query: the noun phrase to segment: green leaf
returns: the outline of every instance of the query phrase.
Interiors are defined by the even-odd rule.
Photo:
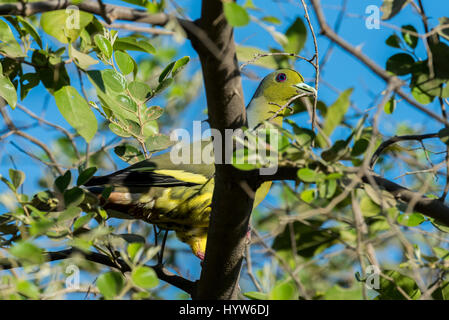
[[[291,26],[287,30],[285,34],[289,42],[283,47],[286,52],[298,54],[303,48],[306,42],[307,38],[307,29],[304,23],[302,18],[297,17]]]
[[[137,101],[144,102],[148,97],[151,93],[151,88],[145,83],[137,81],[133,81],[129,83],[128,88],[129,91],[133,98],[137,100]]]
[[[317,177],[317,173],[314,171],[308,168],[302,168],[298,170],[297,175],[299,178],[301,180],[308,183],[312,183],[316,181]]]
[[[449,227],[445,225],[434,219],[430,219],[430,222],[431,220],[433,226],[439,230],[443,232],[449,233]]]
[[[438,132],[438,136],[442,142],[448,145],[449,145],[449,128],[447,127],[445,127]]]
[[[293,223],[294,237],[295,238],[297,254],[305,258],[311,258],[338,242],[339,235],[334,232],[330,232],[331,230],[326,228],[322,228],[323,221],[316,219],[308,219],[306,224],[297,221]],[[285,227],[283,232],[276,237],[273,243],[272,248],[277,251],[285,251],[291,253],[292,251],[292,235],[289,227]]]
[[[103,72],[103,77],[104,83],[109,89],[117,94],[123,92],[126,88],[127,85],[126,80],[121,74],[112,69],[108,69]]]
[[[57,220],[58,222],[62,222],[76,218],[81,214],[82,210],[81,208],[77,207],[70,207],[64,211],[59,215]]]
[[[162,83],[165,79],[166,80],[170,73],[173,69],[175,65],[175,62],[171,62],[171,63],[167,65],[161,73],[158,80],[160,82],[158,83]]]
[[[236,3],[231,1],[226,1],[228,2],[223,2],[223,8],[225,16],[229,24],[234,27],[239,27],[247,25],[250,21],[250,18],[245,8],[244,8]]]
[[[42,29],[48,34],[54,37],[62,43],[69,43],[73,42],[78,38],[82,30],[93,20],[93,15],[89,13],[79,10],[64,10],[49,11],[42,14],[40,21]]]
[[[133,164],[141,161],[145,159],[145,157],[141,151],[137,148],[129,144],[123,144],[125,145],[121,145],[114,148],[114,151],[118,157],[129,164]]]
[[[65,63],[62,63],[62,59],[60,55],[64,53],[65,47],[63,50],[59,50],[58,53],[54,53],[49,56],[45,50],[37,50],[33,51],[32,58],[32,62],[40,67],[36,71],[41,81],[47,90],[53,95],[55,91],[59,91],[62,87],[70,85],[70,79],[67,72]]]
[[[128,244],[127,249],[128,254],[131,260],[135,262],[140,256],[143,252],[144,248],[144,244],[140,242],[134,242]]]
[[[386,65],[386,70],[394,74],[399,75],[404,75],[408,74],[412,72],[412,68],[415,62],[412,56],[408,54],[404,53],[400,53],[392,56],[387,60]]]
[[[108,126],[111,131],[117,135],[123,137],[131,137],[131,134],[123,129],[119,126],[117,124],[111,123],[110,122],[109,126]]]
[[[182,71],[189,62],[190,61],[190,57],[188,56],[184,56],[184,57],[176,61],[176,62],[173,67],[172,72],[172,77],[175,77],[178,73]]]
[[[97,46],[107,59],[110,59],[112,55],[113,50],[112,46],[110,42],[107,38],[102,35],[98,34],[96,34],[94,38],[94,41]]]
[[[315,199],[315,190],[313,189],[307,189],[309,190],[304,190],[300,195],[301,200],[309,204]]]
[[[361,200],[360,204],[360,208],[364,216],[369,217],[378,215],[381,211],[380,207],[375,203],[367,196],[364,196]]]
[[[21,171],[12,169],[9,169],[9,176],[12,183],[16,190],[17,189],[23,184],[23,183],[25,179],[25,173]]]
[[[356,284],[349,288],[345,288],[340,286],[341,285],[336,284],[326,291],[323,297],[326,300],[359,300],[363,297],[362,292],[361,286]]]
[[[148,2],[148,0],[122,0],[122,1],[133,4],[139,6],[146,7],[146,6]]]
[[[116,235],[126,241],[128,243],[141,243],[145,244],[146,241],[144,237],[140,235],[136,234],[127,233]]]
[[[39,299],[40,293],[39,289],[35,284],[30,281],[24,280],[19,280],[17,283],[16,287],[18,292],[27,297],[31,299],[35,299],[35,300]]]
[[[8,24],[4,21],[0,19],[0,52],[3,52],[12,57],[25,57],[26,55],[24,54],[20,45],[16,40],[13,33],[10,28]]]
[[[265,16],[261,18],[262,21],[273,24],[280,25],[281,23],[281,22],[277,17],[271,16]]]
[[[43,250],[38,247],[32,243],[24,241],[19,241],[12,247],[9,250],[10,253],[22,261],[36,264],[40,264],[44,262]]]
[[[379,292],[379,296],[375,299],[382,300],[406,300],[406,298],[398,289],[399,286],[410,298],[414,299],[419,299],[421,293],[417,285],[413,279],[407,276],[405,276],[396,271],[390,270],[384,270],[382,273],[386,275],[389,279],[384,278],[386,277],[380,277],[380,289],[375,290]]]
[[[55,100],[59,110],[67,122],[89,143],[95,135],[97,128],[97,119],[84,98],[78,93],[76,89],[70,86],[65,86],[54,93]]]
[[[127,53],[122,51],[116,51],[114,55],[115,59],[116,62],[121,72],[125,75],[130,74],[134,69],[136,64],[132,57]]]
[[[368,140],[364,138],[361,138],[355,142],[353,147],[351,151],[351,155],[352,157],[356,157],[361,155],[364,154],[367,149],[369,145],[369,141]]]
[[[268,300],[268,295],[267,293],[259,292],[247,292],[242,294],[244,295],[244,296],[252,300]]]
[[[139,51],[148,53],[153,54],[156,52],[155,48],[146,40],[140,40],[140,41],[133,37],[123,37],[125,38],[120,38],[115,41],[114,44],[114,50],[124,51],[126,50],[135,51]]]
[[[296,288],[294,284],[290,281],[288,282],[282,282],[275,285],[275,286],[270,293],[270,299],[275,300],[297,300],[298,298],[298,293]]]
[[[77,187],[76,187],[69,189],[64,192],[64,199],[65,205],[67,208],[73,206],[77,206],[83,202],[85,195],[82,189]]]
[[[383,0],[383,3],[381,7],[381,10],[383,13],[381,20],[388,20],[390,19],[400,12],[400,10],[410,1],[408,0]]]
[[[147,147],[148,152],[154,152],[164,150],[171,146],[174,142],[171,141],[169,136],[167,135],[161,134],[158,134],[151,136],[147,139],[145,143]]]
[[[145,138],[146,137],[149,137],[155,135],[159,133],[159,127],[157,121],[153,120],[151,121],[149,121],[145,124],[143,129]]]
[[[425,221],[425,219],[423,215],[419,213],[405,213],[403,214],[398,216],[397,220],[399,224],[410,227],[414,227],[419,225]]]
[[[132,99],[127,95],[120,94],[116,96],[115,100],[121,107],[130,112],[133,113],[137,112],[138,107],[135,101]]]
[[[428,61],[424,61],[416,62],[413,68],[413,72],[411,84],[412,89],[418,87],[420,91],[431,97],[437,96],[445,98],[449,97],[449,88],[448,84],[449,74],[449,68],[445,62],[449,60],[449,47],[443,43],[439,43],[438,45],[430,45],[433,56],[434,70],[434,76],[431,77],[428,70]]]
[[[161,107],[157,106],[152,106],[145,110],[143,117],[145,121],[149,121],[156,120],[161,117],[164,112],[164,111]]]
[[[434,96],[432,96],[421,90],[418,86],[414,86],[412,89],[412,95],[415,99],[415,100],[424,105],[426,105],[430,103],[434,100]]]
[[[326,176],[326,180],[322,182],[319,183],[319,193],[321,198],[330,199],[335,193],[337,189],[337,181],[334,179],[328,179]]]
[[[340,124],[344,117],[350,105],[350,97],[353,91],[352,87],[351,89],[346,90],[342,92],[338,98],[328,109],[324,122],[323,129],[323,133],[329,137],[330,137],[336,127]],[[325,140],[322,134],[318,134],[317,139],[318,144],[323,148],[326,144]]]
[[[402,31],[402,36],[404,40],[412,49],[416,48],[416,47],[418,43],[418,37],[405,31]],[[406,25],[401,27],[403,29],[414,32],[415,34],[418,33],[416,29],[411,25]]]
[[[25,73],[20,79],[20,96],[21,100],[24,100],[30,90],[38,85],[40,81],[38,74],[34,73]]]
[[[102,295],[107,299],[112,299],[118,295],[123,288],[124,282],[122,275],[118,272],[108,272],[99,276],[96,283]]]
[[[117,92],[112,89],[118,87],[120,91],[123,91],[123,86],[126,86],[126,79],[120,74],[111,69],[100,71],[96,70],[88,71],[87,74],[89,79],[95,86],[100,103],[108,118],[112,117],[116,117],[123,127],[127,125],[126,120],[139,121],[135,112],[129,110],[122,105],[117,97],[122,92]]]
[[[16,89],[8,77],[1,75],[0,76],[0,97],[1,97],[6,100],[6,102],[10,105],[12,109],[15,109],[17,102],[17,94]]]
[[[155,93],[160,93],[168,87],[173,83],[173,78],[166,78],[160,83],[159,84],[155,91]]]
[[[159,284],[159,280],[154,270],[148,267],[144,266],[139,266],[132,271],[131,277],[133,281],[134,284],[139,287],[146,289],[154,288],[155,287]]]
[[[300,146],[304,147],[306,146],[310,146],[312,142],[315,138],[315,134],[312,130],[305,128],[300,127],[293,121],[289,119],[284,120],[292,126],[294,134],[295,134],[295,139],[298,143]]]
[[[76,219],[76,220],[73,225],[73,228],[75,231],[89,223],[95,215],[94,213],[89,213],[87,214],[82,216]]]
[[[54,184],[58,191],[62,193],[66,190],[69,185],[71,181],[71,174],[70,170],[67,170],[64,174],[56,178]]]
[[[97,168],[95,167],[91,167],[82,171],[79,176],[77,180],[77,186],[79,186],[83,185],[89,181],[93,176],[97,170]]]
[[[24,28],[33,38],[42,50],[43,47],[42,44],[42,41],[37,31],[33,25],[24,18],[20,16],[17,16],[18,21],[21,23]]]
[[[395,48],[401,48],[401,39],[398,35],[394,34],[387,38],[386,43],[389,46]]]
[[[268,52],[258,49],[260,48],[246,46],[242,46],[238,45],[236,49],[236,52],[238,60],[245,63],[254,59],[257,54],[267,54]],[[275,57],[273,56],[267,56],[258,59],[251,64],[257,66],[258,66],[270,69],[278,69],[279,65]]]
[[[81,69],[85,70],[89,68],[90,66],[98,63],[98,61],[87,54],[81,52],[77,50],[71,45],[69,47],[69,55],[73,60]]]
[[[394,96],[393,95],[385,105],[384,108],[384,112],[387,114],[392,114],[396,108],[397,102]]]
[[[30,223],[30,233],[32,236],[36,236],[44,234],[52,227],[54,226],[54,221],[51,219],[45,218],[41,218],[39,219],[34,221]]]
[[[440,285],[432,294],[432,298],[435,300],[449,300],[449,281],[444,281],[444,282],[440,284]]]

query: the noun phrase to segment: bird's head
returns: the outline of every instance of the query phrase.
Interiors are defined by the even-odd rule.
[[[278,111],[280,107],[285,105],[294,97],[302,94],[307,95],[316,95],[316,89],[304,83],[304,79],[300,73],[294,70],[284,68],[286,69],[280,69],[269,74],[262,80],[249,105],[247,110],[249,127],[253,128],[262,121],[266,120]],[[274,121],[276,123],[281,125],[282,122],[283,111]]]
[[[316,89],[304,83],[304,79],[300,73],[291,69],[280,69],[267,75],[262,81],[255,95],[261,94],[270,102],[280,104],[285,104],[292,98],[300,94],[311,95],[316,95]]]

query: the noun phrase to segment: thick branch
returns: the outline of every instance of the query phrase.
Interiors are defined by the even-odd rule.
[[[130,266],[120,259],[117,259],[115,263],[106,255],[94,252],[86,252],[73,248],[55,252],[48,252],[46,255],[46,261],[56,261],[70,258],[74,254],[80,254],[87,260],[120,270],[122,272],[127,272],[131,271]],[[182,277],[173,274],[161,265],[156,265],[154,266],[146,266],[153,269],[159,279],[164,281],[192,295],[195,287],[195,283]],[[16,267],[20,267],[20,264],[7,261],[0,261],[0,270],[12,269]]]
[[[431,133],[433,134],[413,135],[395,136],[383,142],[377,149],[371,158],[369,167],[372,169],[376,162],[379,157],[384,150],[391,145],[402,141],[421,141],[427,139],[434,138],[438,138],[438,133]]]
[[[449,207],[444,204],[441,200],[429,198],[417,192],[412,191],[402,186],[382,177],[381,177],[374,173],[366,173],[360,178],[363,182],[371,185],[375,188],[380,188],[385,190],[392,194],[396,199],[407,204],[413,203],[413,210],[435,219],[439,222],[449,227]],[[269,175],[259,176],[259,183],[267,181],[286,180],[298,180],[297,172],[300,167],[292,166],[280,166],[275,174]],[[259,174],[259,170],[253,170],[251,171],[246,171],[246,175],[251,176],[258,176]]]
[[[114,20],[122,20],[139,22],[162,26],[166,24],[169,20],[169,16],[163,13],[151,14],[144,10],[133,9],[121,6],[106,4],[103,6],[97,1],[90,0],[79,3],[72,3],[72,1],[60,0],[51,0],[47,1],[26,3],[24,2],[19,2],[8,4],[4,4],[0,5],[0,15],[10,15],[29,16],[40,13],[62,9],[66,9],[67,7],[72,5],[77,6],[80,10],[101,16],[106,14],[109,19]]]
[[[197,298],[202,299],[237,299],[239,274],[241,268],[253,199],[246,191],[248,186],[254,190],[254,185],[241,178],[241,172],[236,170],[230,165],[217,165],[210,223],[205,259],[200,281],[198,285]],[[220,131],[222,137],[225,137],[225,129],[233,129],[240,128],[247,124],[240,74],[236,56],[233,29],[227,22],[223,13],[223,5],[221,0],[203,0],[201,19],[195,23],[207,36],[214,46],[210,46],[208,42],[192,39],[192,43],[200,58],[201,62],[207,99],[209,120],[211,127]],[[225,150],[225,138],[220,145],[214,145],[214,149]]]

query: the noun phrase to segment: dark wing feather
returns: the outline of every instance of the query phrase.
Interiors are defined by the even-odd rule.
[[[105,185],[129,187],[129,188],[136,187],[166,187],[185,186],[189,186],[198,185],[195,183],[181,181],[177,179],[170,176],[157,173],[150,171],[131,171],[123,170],[109,175],[103,176],[93,177],[84,185],[89,187],[94,186],[101,186]]]

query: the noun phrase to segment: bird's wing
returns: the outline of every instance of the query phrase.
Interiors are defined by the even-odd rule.
[[[200,185],[205,183],[214,176],[215,169],[214,165],[205,163],[195,164],[190,163],[186,164],[175,164],[171,159],[170,151],[154,157],[149,160],[144,160],[126,168],[105,176],[93,177],[84,185],[88,187],[108,185],[115,186],[121,186],[130,188],[149,187],[168,187],[185,186]],[[190,154],[193,155],[193,150],[191,147]]]

